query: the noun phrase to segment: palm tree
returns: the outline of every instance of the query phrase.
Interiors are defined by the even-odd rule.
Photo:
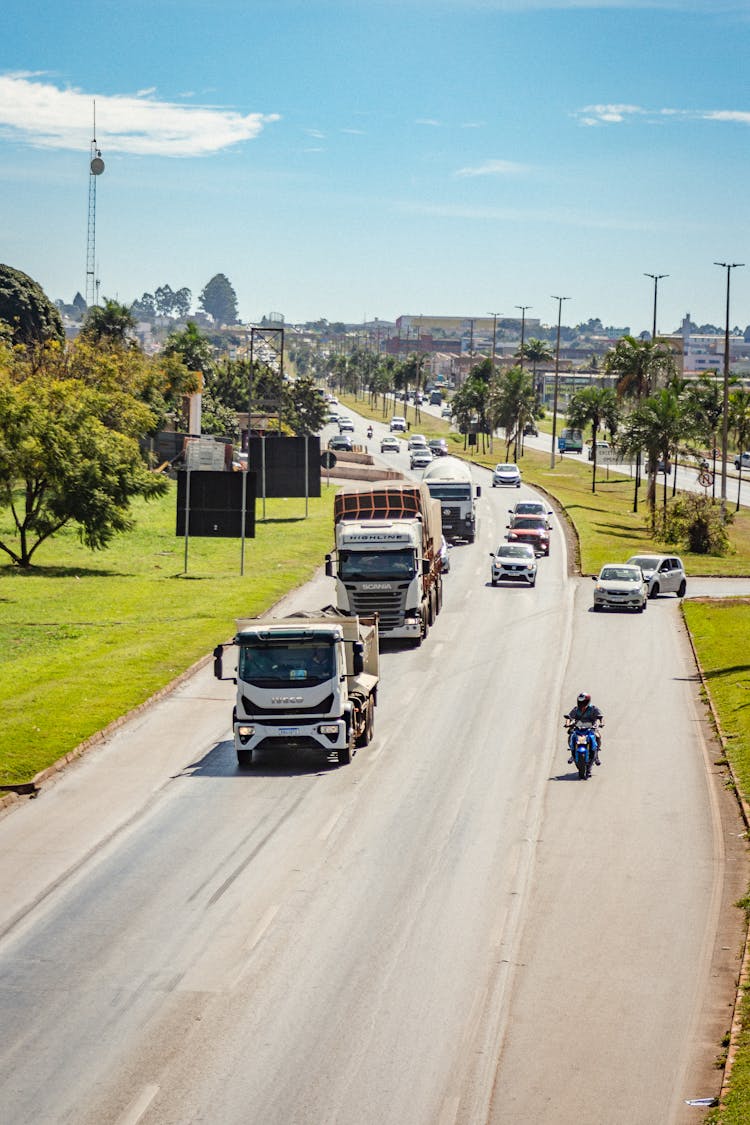
[[[621,444],[625,451],[633,453],[638,450],[645,450],[650,464],[648,500],[651,511],[651,523],[655,527],[656,492],[655,481],[655,467],[661,459],[666,464],[684,436],[686,427],[684,407],[674,389],[669,387],[664,387],[641,402],[631,413],[625,424]],[[667,499],[667,477],[664,473],[663,506],[666,511]]]
[[[104,306],[92,306],[88,310],[82,331],[82,335],[97,343],[107,342],[131,345],[134,341],[134,332],[136,323],[129,307],[113,299],[105,299]]]
[[[568,424],[572,427],[583,429],[587,424],[591,424],[592,434],[592,492],[596,492],[597,448],[597,436],[602,422],[606,423],[611,432],[618,427],[618,401],[615,392],[610,388],[590,386],[577,391],[571,398],[567,413]]]
[[[617,378],[616,391],[620,398],[635,398],[637,405],[656,388],[662,374],[667,381],[676,369],[674,356],[670,348],[662,343],[649,340],[640,340],[627,334],[604,356],[603,367],[604,372]],[[634,449],[636,465],[633,512],[637,512],[640,480],[640,468],[641,450]]]
[[[537,383],[537,364],[544,362],[551,362],[554,357],[554,353],[549,343],[537,338],[530,338],[526,343],[523,350],[525,358],[531,362],[532,367],[533,383],[538,401],[542,398],[539,387]]]
[[[535,397],[533,375],[519,367],[513,367],[497,376],[490,386],[488,407],[487,411],[492,431],[500,425],[504,429],[506,442],[506,462],[509,456],[510,444],[514,443],[514,459],[518,458],[519,440],[526,422],[534,418]]]
[[[739,472],[736,510],[739,511],[740,505],[740,495],[742,479],[742,453],[750,444],[750,391],[742,389],[737,389],[730,395],[729,414],[729,419],[737,444],[739,456]]]

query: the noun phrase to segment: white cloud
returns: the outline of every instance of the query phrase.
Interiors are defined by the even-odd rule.
[[[579,119],[582,124],[591,126],[601,124],[621,123],[631,117],[643,114],[647,112],[640,107],[632,105],[614,104],[589,105],[578,111]]]
[[[418,125],[433,127],[442,127],[443,123],[438,120],[434,119],[417,119],[415,123]]]
[[[185,106],[153,99],[150,90],[142,90],[135,96],[86,94],[74,89],[60,89],[48,81],[33,81],[25,74],[0,74],[0,132],[38,147],[77,150],[86,149],[91,139],[94,97],[96,101],[97,142],[104,152],[181,157],[200,156],[220,151],[256,137],[266,124],[279,120],[278,115],[255,113],[244,115],[221,107],[203,106]]]
[[[505,160],[491,159],[479,165],[461,168],[453,174],[458,177],[475,177],[503,175],[514,175],[528,171],[527,167],[521,164]]]
[[[577,113],[581,125],[590,126],[609,124],[620,124],[629,119],[639,116],[647,119],[649,123],[654,123],[660,118],[673,118],[688,121],[709,121],[730,122],[750,125],[750,111],[740,110],[683,110],[666,107],[656,110],[649,110],[639,106],[611,104],[586,106]]]

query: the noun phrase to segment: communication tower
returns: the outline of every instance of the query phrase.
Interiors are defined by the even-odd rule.
[[[87,253],[86,262],[86,278],[85,295],[87,306],[91,307],[98,302],[98,284],[95,277],[96,225],[96,178],[103,173],[105,166],[96,140],[95,101],[94,103],[93,126],[93,135],[90,148],[90,168],[88,198]]]

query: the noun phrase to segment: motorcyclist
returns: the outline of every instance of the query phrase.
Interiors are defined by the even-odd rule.
[[[367,431],[367,437],[368,439],[372,439],[373,435],[373,429],[372,425],[369,425]]]
[[[603,714],[599,708],[591,702],[591,695],[582,691],[577,697],[576,704],[565,716],[569,731],[569,745],[570,755],[567,763],[573,763],[574,730],[576,726],[581,723],[591,724],[590,731],[590,737],[594,745],[594,760],[596,765],[600,765],[599,753],[601,749],[601,737],[597,728],[601,727],[604,722]]]

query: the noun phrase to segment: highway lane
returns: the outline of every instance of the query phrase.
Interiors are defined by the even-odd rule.
[[[229,691],[203,671],[36,800],[0,820],[0,984],[4,1016],[0,1068],[5,1113],[12,1122],[271,1122],[439,1123],[493,1121],[676,1121],[680,1098],[704,1091],[688,1084],[720,1040],[703,1019],[720,904],[732,892],[715,784],[703,758],[697,695],[673,600],[661,599],[636,618],[588,614],[591,584],[568,580],[559,528],[535,590],[490,587],[488,554],[502,534],[511,495],[485,489],[477,544],[453,548],[443,611],[423,648],[386,650],[375,741],[344,770],[297,759],[261,762],[251,773],[238,774],[229,740]],[[605,764],[590,783],[573,782],[561,741],[560,716],[584,682],[609,715]],[[584,1075],[571,1053],[579,1037],[596,1043],[600,1065]],[[331,582],[321,577],[287,604],[319,605],[330,599]],[[23,862],[24,891],[14,887],[13,857]]]

